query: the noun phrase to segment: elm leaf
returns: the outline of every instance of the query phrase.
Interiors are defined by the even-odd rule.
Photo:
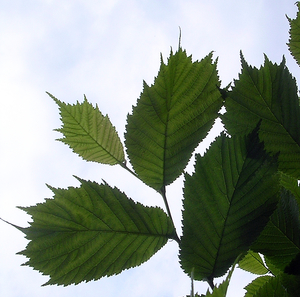
[[[29,207],[20,207],[31,216],[33,220],[28,228],[22,230],[30,241],[25,249],[19,253],[30,259],[24,265],[30,266],[44,274],[49,275],[51,279],[44,285],[53,284],[64,285],[77,284],[83,281],[97,280],[102,277],[117,274],[126,269],[137,266],[146,261],[162,247],[174,236],[174,228],[172,222],[162,209],[155,207],[147,207],[130,199],[116,188],[112,188],[105,183],[100,185],[95,182],[80,180],[81,184],[79,188],[70,187],[67,189],[51,188],[55,198],[46,200],[46,202]]]
[[[84,102],[73,105],[64,103],[60,101],[52,95],[48,93],[48,94],[59,106],[61,118],[63,124],[62,128],[56,130],[65,136],[59,140],[68,145],[72,148],[74,152],[81,156],[84,160],[97,162],[110,165],[121,164],[125,161],[123,146],[117,133],[114,126],[111,123],[107,115],[103,116],[98,107],[94,108],[87,100],[84,96]]]

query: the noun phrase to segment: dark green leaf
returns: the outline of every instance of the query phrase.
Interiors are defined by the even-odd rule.
[[[290,296],[287,292],[283,285],[281,283],[279,278],[277,277],[271,277],[265,276],[257,279],[252,282],[256,285],[253,286],[252,283],[246,287],[247,292],[249,290],[247,289],[252,290],[248,292],[254,291],[256,289],[257,289],[253,294],[246,292],[248,293],[244,296],[247,297],[286,297]],[[262,281],[260,283],[254,281],[259,280],[260,280]],[[259,287],[257,286],[260,285]]]
[[[300,179],[300,114],[298,93],[296,83],[285,65],[284,59],[280,65],[273,64],[265,57],[265,64],[259,69],[249,66],[241,55],[242,63],[242,71],[232,91],[228,93],[228,96],[225,101],[226,112],[223,116],[223,121],[227,130],[231,135],[242,134],[246,134],[253,130],[261,119],[260,131],[259,132],[260,140],[264,142],[267,152],[274,154],[280,151],[279,160],[279,169],[299,179]]]
[[[288,274],[296,275],[300,275],[300,252],[299,252],[294,259],[290,262],[288,266],[286,266],[284,272]]]
[[[300,251],[300,226],[298,205],[293,196],[290,192],[283,190],[281,198],[276,211],[272,215],[266,227],[254,243],[251,248],[256,251],[264,254],[272,264],[282,271],[284,271],[285,267],[293,260]]]
[[[207,134],[217,116],[222,103],[221,95],[216,86],[220,84],[217,76],[216,63],[212,63],[212,53],[199,62],[192,62],[191,57],[187,57],[186,52],[180,48],[175,54],[171,53],[167,66],[162,60],[160,70],[154,84],[150,87],[144,82],[144,89],[131,115],[128,116],[125,136],[127,152],[134,169],[140,178],[148,185],[158,190],[171,183],[182,173],[188,162],[194,149]]]
[[[280,183],[284,188],[292,193],[296,200],[298,204],[299,209],[300,207],[300,188],[298,184],[298,180],[288,175],[281,172],[280,173]]]
[[[295,59],[297,62],[299,66],[300,64],[300,3],[298,2],[296,2],[296,3],[298,7],[298,11],[296,19],[292,20],[293,19],[288,18],[290,26],[290,30],[289,32],[290,36],[288,46],[290,51],[292,55]]]
[[[258,290],[273,277],[271,276],[262,276],[255,279],[249,284],[244,288],[247,292],[244,297],[254,297]]]
[[[289,275],[284,273],[279,276],[281,284],[286,288],[286,289],[290,297],[299,297],[300,295],[300,277],[299,275],[295,276],[296,275]]]
[[[98,279],[102,277],[120,273],[123,270],[139,265],[147,260],[163,246],[173,235],[174,229],[171,221],[160,208],[146,207],[127,198],[125,194],[121,192],[116,188],[112,188],[106,184],[100,185],[94,182],[81,180],[81,188],[53,189],[55,199],[48,199],[44,203],[22,209],[32,216],[33,222],[23,232],[30,241],[25,250],[19,253],[29,258],[25,265],[31,266],[45,274],[50,276],[50,280],[45,284],[54,284],[65,285]]]
[[[262,275],[268,273],[269,271],[266,267],[261,256],[257,253],[254,252],[250,250],[246,255],[239,263],[239,268],[240,268],[247,271],[252,273]]]
[[[195,280],[212,279],[223,275],[231,265],[238,255],[247,251],[250,245],[264,228],[278,201],[278,182],[276,158],[272,158],[263,150],[263,144],[258,142],[257,129],[249,136],[228,138],[223,134],[212,144],[209,150],[203,157],[197,155],[195,173],[191,176],[187,174],[185,182],[184,195],[183,228],[183,234],[181,242],[180,258],[182,267],[189,275],[194,268]]]
[[[60,109],[61,119],[63,123],[63,127],[55,130],[64,134],[64,138],[60,139],[59,140],[69,145],[73,150],[76,153],[86,160],[112,165],[116,164],[120,164],[125,161],[123,147],[115,128],[111,123],[107,115],[103,116],[99,110],[97,105],[95,109],[90,103],[89,104],[85,96],[83,104],[78,103],[75,105],[66,104],[60,101],[50,94],[49,95],[58,105]]]
[[[238,257],[233,265],[226,278],[222,283],[217,286],[215,286],[211,294],[208,290],[205,296],[206,297],[226,297],[227,292],[230,281],[234,270],[239,259],[239,257]]]
[[[272,275],[277,276],[281,274],[282,272],[282,270],[281,270],[274,265],[265,255],[264,258],[265,263],[269,270]]]

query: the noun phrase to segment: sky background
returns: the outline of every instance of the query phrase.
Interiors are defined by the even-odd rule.
[[[272,62],[280,63],[284,54],[289,68],[295,77],[300,77],[300,71],[287,49],[289,25],[285,15],[295,18],[297,10],[293,0],[173,0],[97,0],[39,0],[0,0],[0,92],[1,96],[0,121],[0,217],[24,228],[31,217],[15,207],[33,205],[53,196],[45,184],[63,188],[80,185],[73,175],[99,182],[103,178],[112,186],[116,186],[130,197],[147,205],[163,205],[161,197],[121,168],[85,162],[62,143],[54,140],[62,136],[53,130],[60,127],[58,108],[52,99],[45,94],[46,90],[59,99],[69,103],[82,102],[84,93],[90,102],[97,103],[103,114],[108,114],[123,141],[127,114],[131,110],[142,90],[142,81],[152,84],[160,66],[160,52],[166,61],[171,47],[177,50],[180,26],[182,33],[181,45],[198,61],[214,50],[214,58],[219,57],[218,68],[223,87],[239,76],[240,68],[239,50],[243,50],[247,63],[259,67],[263,62],[265,53]],[[25,248],[27,241],[21,232],[0,221],[0,296],[15,297],[121,296],[182,297],[190,293],[190,280],[181,270],[178,260],[178,245],[174,242],[170,242],[146,263],[141,266],[124,272],[120,275],[74,286],[63,287],[53,286],[41,287],[49,278],[28,267],[20,267],[26,258],[14,254]],[[176,225],[180,234],[182,183],[184,179],[180,178],[166,191]],[[254,277],[237,269],[234,273],[228,296],[244,296],[243,287]],[[206,283],[197,282],[194,290],[204,294],[208,287]],[[202,153],[208,145],[207,141],[196,150]],[[187,171],[192,172],[192,159]]]

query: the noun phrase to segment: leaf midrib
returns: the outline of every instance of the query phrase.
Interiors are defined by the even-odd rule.
[[[224,239],[224,233],[227,226],[227,222],[229,217],[229,213],[233,203],[233,198],[237,189],[236,186],[239,182],[241,174],[243,171],[246,159],[247,159],[248,153],[247,153],[243,161],[243,165],[239,173],[239,175],[234,186],[234,190],[232,193],[230,201],[227,199],[227,200],[229,203],[228,210],[227,210],[225,219],[222,230],[219,244],[213,267],[211,276],[213,276],[215,273],[216,265],[218,261],[219,255],[222,245],[222,243]],[[228,185],[225,178],[224,179],[224,180],[226,187],[226,197],[228,198],[228,194],[227,196],[228,190]],[[223,154],[222,156],[222,171],[224,177],[223,163]],[[231,166],[230,169],[230,170],[232,174]],[[222,149],[222,153],[224,150],[225,149]]]
[[[300,150],[300,143],[294,137],[286,128],[281,122],[280,120],[272,110],[271,106],[269,106],[269,105],[260,91],[257,86],[257,83],[254,81],[250,71],[248,69],[250,66],[247,65],[247,72],[252,84],[256,90],[262,100],[265,104],[264,106],[267,107],[267,108],[269,112],[275,120],[272,120],[273,122],[280,125],[286,133],[294,142],[294,143],[298,145],[298,146]],[[269,118],[264,118],[254,112],[244,105],[243,105],[248,111],[256,116],[259,116],[262,120],[271,121]],[[269,70],[270,68],[268,64],[268,78],[270,79],[272,87],[273,85],[273,81],[270,75],[270,71]],[[265,132],[270,133],[270,132],[266,130]],[[271,95],[272,100],[273,99],[273,95]],[[249,101],[249,98],[251,101],[251,98],[247,97]],[[259,103],[260,102],[255,101],[255,103]]]
[[[91,135],[81,124],[72,114],[72,113],[68,111],[68,109],[64,106],[62,106],[61,102],[57,99],[56,98],[57,102],[61,108],[64,108],[65,112],[67,112],[72,119],[77,123],[86,134],[88,136],[93,140],[96,144],[97,145],[108,155],[116,161],[116,163],[121,164],[123,163],[119,160],[113,155],[105,148],[93,137]],[[104,120],[105,116],[104,116],[101,114],[103,118],[102,117],[102,121]],[[98,132],[98,123],[96,126]],[[82,116],[82,112],[80,112],[81,117]],[[87,152],[90,149],[86,149]],[[58,131],[61,129],[57,129]],[[61,140],[63,141],[65,138]],[[97,115],[96,116],[97,118]]]

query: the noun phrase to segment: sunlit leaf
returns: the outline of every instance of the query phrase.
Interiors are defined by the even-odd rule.
[[[203,296],[207,297],[226,297],[227,290],[228,288],[229,282],[228,280],[224,280],[223,282],[214,288],[212,292],[208,291],[207,291],[206,295]]]
[[[49,95],[53,98],[60,108],[60,113],[63,124],[62,128],[56,130],[65,136],[59,140],[70,146],[73,150],[76,153],[86,160],[112,165],[116,164],[120,164],[125,161],[123,147],[115,128],[111,123],[107,115],[103,116],[98,107],[94,108],[87,100],[85,96],[83,104],[78,102],[74,106],[60,101],[50,94]]]
[[[168,239],[173,237],[174,229],[171,221],[161,208],[147,207],[133,201],[116,188],[112,188],[106,184],[98,184],[94,182],[81,180],[80,188],[57,189],[51,188],[54,193],[54,199],[47,199],[44,203],[22,209],[32,216],[33,221],[24,231],[29,242],[25,250],[19,253],[30,259],[25,264],[51,277],[47,284],[54,284],[65,285],[98,279],[104,276],[108,276],[119,273],[125,269],[139,265],[147,260],[161,248],[166,243]]]
[[[289,49],[292,55],[295,59],[297,62],[299,66],[300,64],[300,11],[300,3],[298,2],[296,2],[296,3],[298,7],[298,11],[296,19],[292,19],[288,18],[290,26],[290,30],[289,32],[290,36],[288,44]]]
[[[298,92],[296,83],[285,65],[285,60],[279,65],[271,63],[266,56],[264,65],[259,69],[249,66],[246,62],[243,56],[241,56],[242,64],[242,72],[237,80],[235,80],[233,90],[229,92],[225,102],[226,112],[222,119],[229,134],[233,135],[240,134],[246,134],[253,130],[259,121],[261,121],[259,134],[260,140],[264,142],[267,152],[274,154],[280,152],[278,160],[280,170],[297,178],[300,179],[300,114]]]
[[[186,174],[184,193],[183,228],[183,234],[180,247],[180,259],[181,265],[185,272],[190,274],[193,268],[195,279],[199,280],[206,279],[210,280],[223,275],[228,269],[239,254],[246,252],[251,244],[263,229],[276,206],[278,199],[278,182],[276,158],[272,158],[264,151],[263,144],[258,142],[257,129],[249,136],[228,138],[224,134],[218,137],[204,156],[197,155],[195,167],[195,173],[191,176]]]
[[[258,278],[253,281],[248,285],[244,288],[248,291],[247,292],[244,297],[287,297],[289,296],[286,291],[284,287],[282,285],[279,278],[270,276],[263,276]]]
[[[268,273],[269,271],[266,267],[261,256],[257,253],[250,250],[245,256],[239,263],[239,268],[245,270],[254,274],[262,275]]]
[[[199,62],[192,62],[192,58],[187,56],[185,52],[180,47],[174,55],[172,51],[167,65],[162,61],[158,75],[155,80],[154,85],[148,86],[145,82],[143,91],[136,105],[133,109],[132,114],[128,116],[125,137],[125,142],[128,155],[135,171],[146,184],[158,190],[171,183],[182,173],[188,162],[194,149],[207,134],[217,116],[222,103],[222,99],[217,87],[220,83],[217,76],[216,63],[212,63],[212,53]]]

